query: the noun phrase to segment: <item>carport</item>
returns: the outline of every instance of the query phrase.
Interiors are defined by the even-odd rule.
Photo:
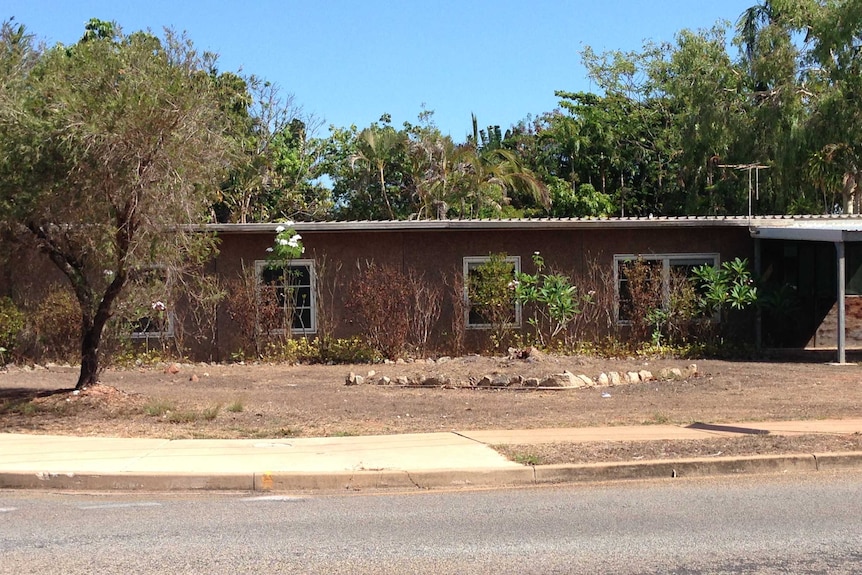
[[[761,240],[782,240],[800,242],[827,242],[834,245],[836,262],[837,310],[837,363],[842,364],[846,363],[846,289],[847,285],[846,268],[846,244],[862,242],[862,219],[856,216],[822,216],[800,217],[791,218],[766,219],[756,218],[751,221],[750,232],[755,241],[755,272],[760,274],[762,269]],[[759,343],[761,335],[759,327],[757,337]]]

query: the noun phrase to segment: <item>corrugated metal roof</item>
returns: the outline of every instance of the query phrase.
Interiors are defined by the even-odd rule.
[[[522,219],[460,219],[438,220],[383,220],[304,222],[296,222],[293,227],[300,232],[337,232],[356,231],[369,232],[449,230],[562,229],[588,229],[603,228],[610,229],[680,227],[766,227],[770,228],[827,226],[830,230],[836,226],[862,229],[862,217],[843,215],[813,215],[797,216],[774,215],[753,217],[741,216],[667,216],[618,218],[544,218]],[[208,224],[205,229],[219,233],[273,233],[279,222],[265,223],[237,224]]]

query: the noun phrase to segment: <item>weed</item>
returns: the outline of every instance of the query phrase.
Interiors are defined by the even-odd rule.
[[[146,404],[143,409],[147,415],[155,417],[160,417],[176,410],[176,405],[172,402],[161,400],[152,400]]]
[[[226,411],[233,413],[239,413],[244,411],[244,406],[241,400],[236,400],[226,406]]]
[[[205,409],[199,415],[206,421],[210,421],[214,420],[217,416],[221,408],[221,404],[217,404],[219,405],[212,406]]]
[[[532,466],[541,465],[542,461],[540,457],[534,454],[526,453],[516,453],[511,456],[512,461],[527,466]]]
[[[0,407],[0,413],[13,413],[21,415],[30,416],[34,415],[40,411],[38,406],[27,400],[19,400],[15,401],[4,402]]]
[[[645,421],[645,424],[664,425],[670,423],[670,417],[665,414],[659,412],[655,412],[649,420]]]
[[[172,411],[167,414],[167,421],[171,423],[191,423],[196,421],[202,416],[199,412],[192,410],[180,410],[176,411]]]

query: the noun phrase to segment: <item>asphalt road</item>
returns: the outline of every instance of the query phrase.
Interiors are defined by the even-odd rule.
[[[495,573],[625,573],[719,574],[724,573],[862,573],[862,471],[799,477],[762,477],[659,481],[533,489],[387,494],[281,495],[237,494],[80,494],[36,492],[0,492],[0,573],[352,573]]]

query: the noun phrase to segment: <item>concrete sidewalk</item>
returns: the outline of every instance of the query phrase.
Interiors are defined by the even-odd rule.
[[[766,433],[787,435],[813,433],[846,434],[862,432],[862,419],[682,426],[662,425],[598,428],[470,431],[359,437],[301,438],[267,440],[188,440],[136,439],[0,434],[0,488],[132,489],[318,490],[384,488],[440,488],[460,486],[509,486],[572,481],[786,471],[814,471],[828,467],[862,465],[862,453],[748,457],[579,465],[524,466],[507,460],[490,445],[569,442],[679,440]]]

